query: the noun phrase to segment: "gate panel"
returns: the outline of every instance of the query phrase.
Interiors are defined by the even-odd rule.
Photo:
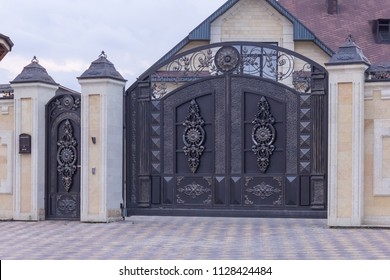
[[[46,217],[49,219],[80,219],[80,148],[80,96],[71,94],[55,96],[47,105],[47,143],[46,194]]]

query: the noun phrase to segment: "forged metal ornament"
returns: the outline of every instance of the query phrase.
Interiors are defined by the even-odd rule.
[[[71,216],[75,217],[77,214],[77,199],[76,195],[60,195],[57,199],[57,212],[58,216]]]
[[[205,148],[203,144],[207,135],[202,127],[206,124],[200,114],[199,106],[195,100],[192,100],[188,109],[188,114],[184,123],[185,129],[183,135],[183,141],[185,145],[183,148],[185,154],[188,158],[188,164],[193,174],[196,172],[200,163],[200,158],[202,155]]]
[[[178,189],[179,192],[191,197],[194,199],[199,196],[203,195],[203,194],[211,192],[211,188],[205,187],[201,185],[194,182]]]
[[[72,185],[73,177],[77,169],[76,165],[77,159],[77,151],[76,149],[77,143],[73,135],[73,129],[71,124],[69,120],[66,120],[63,129],[64,134],[61,139],[57,144],[58,148],[57,155],[57,164],[58,162],[57,169],[59,174],[61,178],[62,183],[66,192],[69,192]]]
[[[264,182],[260,183],[262,184],[256,185],[246,189],[246,192],[248,192],[262,199],[266,199],[268,197],[272,196],[273,194],[280,193],[281,191],[281,189],[273,187],[274,186],[269,185]]]
[[[224,43],[223,45],[219,44],[214,44],[209,46],[187,51],[180,56],[159,66],[151,75],[152,88],[151,95],[153,99],[160,99],[178,87],[171,85],[176,85],[194,81],[206,77],[224,75],[228,73],[240,75],[248,75],[265,78],[277,82],[288,81],[285,84],[301,93],[311,93],[312,87],[312,79],[313,69],[322,69],[303,57],[299,57],[293,52],[279,48],[277,45],[270,44],[254,43],[235,44]],[[325,77],[327,73],[320,71]]]
[[[252,150],[257,157],[257,162],[259,169],[261,173],[265,173],[269,166],[270,162],[270,158],[272,154],[275,149],[274,143],[276,138],[276,131],[273,125],[276,121],[270,111],[270,106],[266,98],[262,96],[258,105],[258,111],[255,120],[252,122],[254,125],[252,132],[252,140],[254,144],[252,147]]]
[[[218,50],[215,56],[215,63],[218,69],[222,72],[230,72],[237,68],[238,64],[239,64],[240,56],[239,52],[233,47],[229,46],[225,46]]]
[[[80,98],[74,98],[74,97],[70,95],[66,95],[65,97],[57,99],[51,104],[50,113],[51,116],[54,117],[56,113],[64,111],[75,111],[79,109],[80,108],[81,100]]]

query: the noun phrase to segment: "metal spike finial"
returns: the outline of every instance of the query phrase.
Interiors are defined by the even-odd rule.
[[[105,52],[103,50],[99,56],[99,58],[107,58],[107,56]]]
[[[352,34],[349,34],[347,38],[346,37],[346,42],[353,43],[355,42],[353,38]]]
[[[35,55],[31,61],[33,63],[39,63],[39,61]]]

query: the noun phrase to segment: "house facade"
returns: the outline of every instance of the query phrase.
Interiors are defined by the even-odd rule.
[[[75,219],[87,222],[109,222],[131,215],[194,215],[276,217],[304,217],[327,218],[329,226],[390,226],[390,175],[387,167],[390,163],[388,96],[388,69],[385,62],[390,49],[388,42],[390,5],[377,7],[382,1],[370,0],[371,5],[364,5],[362,1],[229,0],[192,31],[168,53],[143,73],[135,83],[125,90],[125,81],[103,52],[79,78],[81,94],[59,86],[35,58],[11,83],[1,87],[13,93],[2,99],[1,131],[0,218],[20,220]]]

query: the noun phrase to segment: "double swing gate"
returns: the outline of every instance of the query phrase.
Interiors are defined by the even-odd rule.
[[[271,44],[240,42],[230,42],[210,45],[194,49],[162,61],[145,74],[126,92],[125,107],[125,171],[126,175],[124,193],[126,214],[189,215],[269,216],[274,217],[326,217],[327,197],[326,191],[327,179],[327,73],[322,66],[298,54]]]

